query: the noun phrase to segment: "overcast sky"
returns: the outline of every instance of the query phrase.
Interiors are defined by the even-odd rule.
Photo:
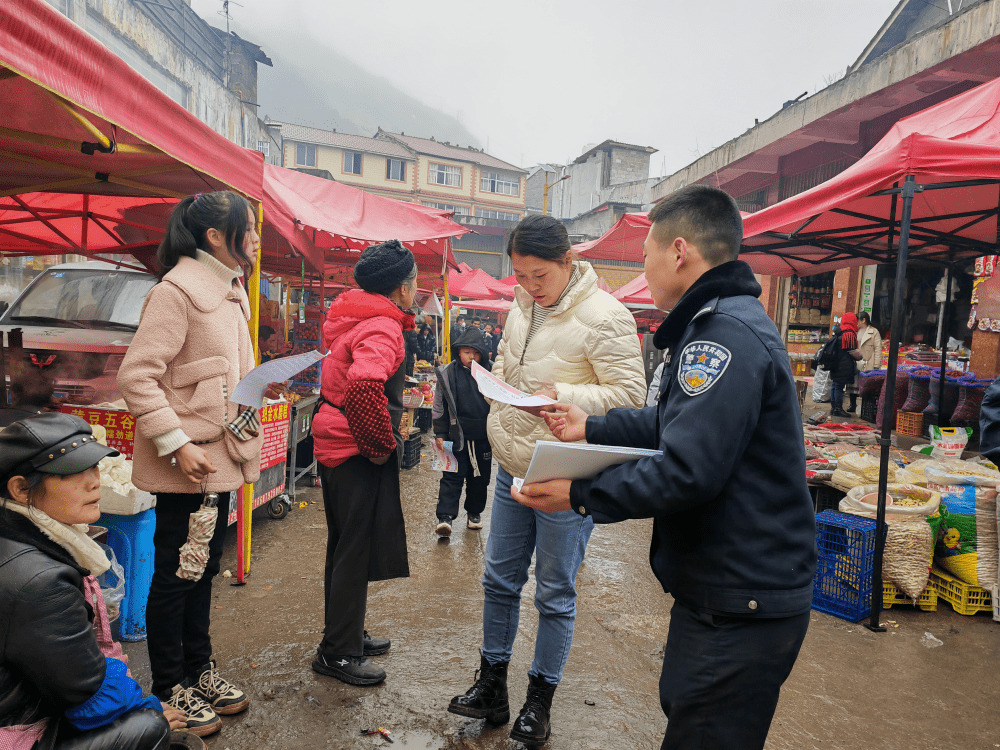
[[[505,0],[489,3],[464,0],[364,0],[357,2],[305,0],[233,0],[230,13],[275,62],[307,69],[314,46],[330,47],[426,103],[458,118],[494,155],[525,168],[540,162],[564,163],[581,154],[585,145],[611,139],[658,148],[651,160],[651,176],[670,174],[778,111],[784,101],[824,88],[828,80],[841,76],[880,27],[898,0],[688,0],[601,0]],[[224,26],[221,0],[193,0],[193,8],[213,25]]]

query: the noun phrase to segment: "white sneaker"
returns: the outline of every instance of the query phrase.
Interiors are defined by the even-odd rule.
[[[166,703],[170,706],[184,713],[187,718],[185,731],[200,737],[215,733],[221,729],[222,721],[208,704],[191,688],[184,688],[178,684],[173,687],[171,696]]]

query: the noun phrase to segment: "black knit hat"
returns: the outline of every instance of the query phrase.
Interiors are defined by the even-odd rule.
[[[386,294],[398,288],[415,267],[415,260],[411,252],[398,241],[394,239],[365,249],[353,270],[354,279],[363,290],[371,293]]]

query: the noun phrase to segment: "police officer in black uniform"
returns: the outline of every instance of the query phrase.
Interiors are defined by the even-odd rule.
[[[662,748],[672,750],[703,748],[746,750],[763,748],[782,685],[792,669],[808,626],[816,557],[814,512],[806,484],[802,425],[790,363],[778,332],[757,298],[762,291],[747,263],[737,260],[743,229],[734,199],[717,189],[697,184],[666,197],[649,213],[652,225],[644,246],[646,277],[656,306],[670,313],[655,334],[656,347],[668,350],[656,407],[611,410],[605,417],[588,417],[578,406],[560,405],[545,417],[554,434],[563,440],[658,449],[663,453],[609,469],[593,480],[560,480],[527,486],[513,496],[522,503],[548,511],[572,509],[601,523],[654,517],[650,561],[655,575],[674,599],[660,683],[661,704],[669,720]]]

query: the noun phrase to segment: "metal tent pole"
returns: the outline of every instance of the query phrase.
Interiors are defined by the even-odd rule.
[[[938,388],[938,406],[937,423],[938,427],[945,427],[950,425],[950,419],[944,415],[944,397],[945,375],[947,360],[947,342],[952,306],[950,298],[950,293],[952,282],[952,273],[953,263],[949,262],[946,272],[946,282],[945,301],[942,308],[943,328],[941,346],[942,350],[941,365]]]
[[[878,492],[875,557],[872,574],[870,619],[866,626],[870,631],[883,632],[887,629],[879,623],[879,616],[882,606],[882,573],[885,538],[885,516],[888,476],[888,466],[891,447],[892,419],[896,378],[896,370],[901,333],[905,281],[913,197],[922,188],[916,184],[913,176],[908,174],[902,188],[903,202],[897,261],[896,286],[890,333],[890,345],[886,375],[882,430],[878,443],[881,447]]]

